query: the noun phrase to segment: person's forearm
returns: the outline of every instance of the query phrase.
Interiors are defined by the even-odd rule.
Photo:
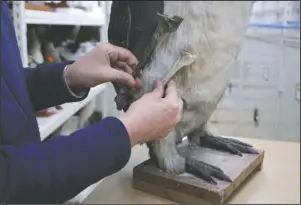
[[[89,93],[89,89],[83,89],[83,94],[79,97],[74,96],[70,91],[67,86],[64,77],[64,68],[74,62],[70,62],[47,64],[38,66],[35,68],[23,68],[25,74],[28,91],[32,104],[35,110],[39,110],[68,102],[74,102],[83,100]]]
[[[73,197],[88,186],[98,181],[102,178],[112,174],[123,168],[129,159],[131,151],[131,143],[126,129],[122,122],[116,118],[108,117],[93,126],[77,131],[70,136],[60,136],[51,138],[47,141],[30,143],[19,146],[0,146],[0,203],[62,203]]]

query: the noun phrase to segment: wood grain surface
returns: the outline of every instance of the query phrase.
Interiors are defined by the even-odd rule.
[[[183,156],[189,156],[203,161],[220,168],[234,181],[231,183],[215,179],[218,183],[218,185],[211,184],[199,178],[190,177],[166,173],[159,169],[151,160],[147,160],[135,167],[133,173],[133,187],[138,190],[174,201],[180,203],[206,203],[221,204],[225,203],[230,196],[235,192],[238,191],[241,184],[248,179],[253,172],[261,170],[264,157],[264,150],[259,150],[261,154],[257,155],[245,154],[241,157],[234,155],[206,148],[200,148],[192,149],[184,142],[179,148],[179,153]]]

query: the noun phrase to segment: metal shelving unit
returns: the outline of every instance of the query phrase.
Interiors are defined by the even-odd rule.
[[[70,25],[91,26],[103,26],[105,23],[105,17],[104,13],[100,13],[96,16],[91,14],[87,14],[84,12],[77,13],[76,15],[71,15],[71,14],[41,11],[29,10],[25,10],[25,23],[28,24],[39,24],[60,25]]]
[[[106,34],[107,29],[106,20],[108,12],[106,11],[107,7],[106,4],[109,4],[105,1],[102,2],[101,12],[97,16],[93,14],[83,12],[74,14],[65,13],[61,12],[50,12],[44,11],[26,10],[24,1],[13,1],[13,20],[17,39],[22,58],[23,66],[26,67],[28,66],[27,40],[26,34],[27,30],[27,24],[54,25],[70,25],[93,26],[100,26],[101,41],[107,41]]]
[[[107,8],[107,2],[103,1],[101,9],[102,12],[96,15],[90,14],[91,13],[80,12],[75,15],[69,14],[70,13],[56,12],[39,11],[31,10],[26,10],[24,1],[13,1],[13,9],[12,11],[15,30],[22,59],[23,66],[28,67],[27,34],[27,25],[30,24],[57,25],[71,25],[94,26],[100,26],[100,31],[101,41],[106,43],[107,39],[107,20],[106,20],[108,13],[106,10]],[[106,88],[106,85],[102,85],[101,87],[93,89],[93,92],[91,92],[85,101],[87,103],[70,103],[63,105],[63,109],[53,116],[45,117],[39,117],[38,120],[42,140],[45,139],[59,127],[65,123],[69,118],[91,101],[95,99],[98,95],[104,92]],[[53,121],[54,118],[58,119],[54,124]],[[73,110],[72,112],[67,110]],[[106,99],[101,99],[104,101]]]
[[[105,85],[99,85],[99,86],[92,88],[87,98],[80,102],[68,103],[61,105],[63,109],[59,111],[59,112],[48,117],[43,117],[37,118],[38,123],[40,131],[40,135],[42,140],[46,139],[53,131],[57,129],[72,116],[76,113],[82,108],[84,107],[100,93],[104,91],[106,87]]]

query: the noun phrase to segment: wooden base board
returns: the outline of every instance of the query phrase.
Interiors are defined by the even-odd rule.
[[[179,203],[192,203],[197,204],[201,203],[210,204],[224,204],[226,201],[253,172],[261,170],[264,157],[264,150],[257,150],[261,153],[257,155],[245,154],[241,157],[223,152],[205,148],[200,148],[192,149],[186,143],[179,145],[179,153],[183,156],[190,156],[208,163],[215,166],[219,167],[232,179],[232,183],[222,181],[215,179],[219,184],[215,186],[201,179],[166,173],[161,170],[149,159],[133,168],[133,187],[138,190],[164,198]]]

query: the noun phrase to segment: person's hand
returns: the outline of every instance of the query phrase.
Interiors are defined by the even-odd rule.
[[[178,97],[175,83],[172,81],[170,81],[165,92],[163,86],[160,82],[156,81],[154,90],[151,92],[144,95],[138,100],[131,104],[131,105],[125,114],[119,118],[123,123],[127,129],[130,137],[131,145],[133,146],[139,143],[143,143],[165,137],[172,131],[180,120],[183,106],[182,100]]]
[[[67,83],[70,87],[81,88],[90,88],[103,83],[108,82],[116,82],[127,85],[131,87],[139,87],[139,83],[133,78],[131,74],[138,62],[135,56],[128,50],[124,48],[115,46],[108,43],[104,43],[99,45],[92,50],[88,54],[77,59],[73,64],[69,65],[64,74]]]

